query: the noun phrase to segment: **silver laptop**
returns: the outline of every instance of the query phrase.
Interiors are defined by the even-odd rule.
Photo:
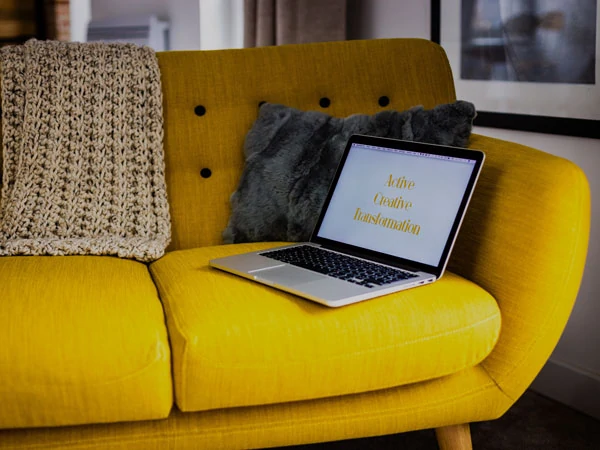
[[[481,151],[367,136],[355,135],[349,139],[311,238],[308,242],[210,260],[211,266],[331,307],[338,307],[434,282],[442,276],[485,158]]]

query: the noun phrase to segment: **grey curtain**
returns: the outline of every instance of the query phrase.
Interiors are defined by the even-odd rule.
[[[346,39],[346,0],[245,0],[244,7],[244,47],[253,47],[297,43],[344,40]]]

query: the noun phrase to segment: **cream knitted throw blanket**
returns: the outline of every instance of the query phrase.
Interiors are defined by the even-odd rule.
[[[23,45],[1,48],[0,65],[2,84],[3,179],[0,211],[0,255],[61,255],[74,254],[113,255],[150,262],[162,256],[170,240],[170,221],[164,174],[162,100],[159,68],[155,54],[151,49],[130,44],[70,43],[32,40]]]

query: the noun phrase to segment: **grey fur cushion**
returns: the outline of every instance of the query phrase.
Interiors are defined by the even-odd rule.
[[[224,243],[233,243],[267,241],[305,241],[309,239],[315,225],[330,184],[348,139],[354,133],[464,147],[468,144],[473,120],[476,114],[474,106],[470,102],[458,101],[451,104],[440,105],[430,110],[417,107],[401,112],[386,110],[373,115],[353,115],[346,118],[335,118],[321,112],[311,111],[305,112],[286,106],[266,103],[261,106],[258,118],[247,135],[244,148],[246,163],[238,188],[231,197],[231,217],[223,235]]]

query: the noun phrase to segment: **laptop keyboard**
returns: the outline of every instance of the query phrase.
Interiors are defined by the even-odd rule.
[[[283,249],[259,253],[263,256],[323,274],[370,288],[376,287],[411,278],[416,277],[413,273],[380,265],[349,256],[325,250],[320,248],[307,245],[302,245]]]

